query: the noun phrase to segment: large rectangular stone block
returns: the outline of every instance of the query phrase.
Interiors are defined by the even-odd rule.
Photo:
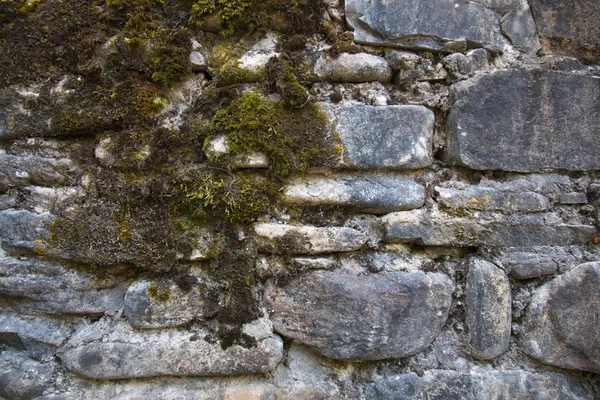
[[[480,170],[497,170],[527,172],[538,172],[550,170],[600,170],[600,142],[597,135],[600,130],[600,78],[561,72],[540,70],[502,70],[486,75],[479,76],[452,86],[454,102],[447,121],[448,143],[448,160],[456,164]]]

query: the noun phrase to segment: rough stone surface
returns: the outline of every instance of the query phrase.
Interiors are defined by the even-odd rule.
[[[12,350],[5,350],[0,355],[0,396],[9,400],[24,400],[36,398],[41,395],[46,388],[50,386],[53,372],[53,364],[43,364],[31,359],[24,353]]]
[[[38,214],[24,210],[9,209],[0,212],[0,244],[4,250],[12,253],[27,252],[25,253],[35,252],[37,245],[36,241],[47,237],[47,223],[51,222],[53,216],[48,213]]]
[[[239,155],[233,161],[234,166],[238,168],[269,168],[269,162],[267,156],[261,152],[252,152],[254,153]],[[222,156],[228,152],[229,148],[227,137],[223,136],[219,136],[208,143],[205,150],[208,157],[215,157]]]
[[[489,55],[487,51],[483,49],[474,49],[465,54],[457,53],[451,54],[445,57],[442,62],[450,77],[454,79],[464,79],[473,76],[479,72],[483,72],[490,69],[489,60]]]
[[[110,278],[99,280],[92,276],[77,272],[58,264],[31,259],[20,259],[9,257],[0,257],[0,295],[14,298],[19,301],[17,308],[23,312],[57,314],[61,313],[85,315],[101,314],[105,312],[115,312],[123,307],[123,298],[128,286],[127,274],[123,273],[120,279]]]
[[[342,53],[336,58],[332,58],[328,56],[322,56],[317,59],[313,68],[313,80],[318,81],[349,82],[359,83],[362,82],[376,82],[389,83],[393,77],[393,72],[385,59],[375,55],[363,53],[354,54]]]
[[[388,214],[381,219],[386,230],[385,241],[393,243],[417,243],[429,246],[473,246],[482,245],[495,247],[557,245],[588,244],[594,237],[596,230],[594,226],[578,224],[566,224],[552,214],[543,214],[528,216],[497,216],[491,219],[481,219],[466,217],[452,217],[433,212],[427,213],[420,210],[413,210]]]
[[[556,273],[558,269],[557,262],[550,255],[516,251],[503,254],[502,259],[503,264],[510,269],[510,276],[517,279],[529,279],[541,276],[550,275]]]
[[[573,399],[586,400],[594,398],[594,391],[590,384],[581,379],[567,377],[554,373],[547,373],[541,374],[522,371],[488,371],[484,370],[470,373],[463,373],[445,370],[432,370],[427,372],[421,377],[414,373],[403,374],[385,379],[370,385],[367,390],[368,399],[381,400],[403,399],[410,400],[440,400],[453,399],[470,400],[493,399],[526,399],[537,400],[554,399],[569,400]]]
[[[186,286],[182,287],[173,281],[158,281],[140,280],[133,283],[126,292],[124,303],[124,314],[131,325],[136,328],[160,328],[180,326],[195,320],[203,320],[214,316],[224,306],[224,297],[216,283],[203,274],[186,275]],[[158,287],[160,291],[164,291],[169,295],[167,300],[157,299],[149,294],[149,289]]]
[[[132,330],[127,323],[110,326],[103,321],[80,331],[66,344],[59,354],[66,368],[85,377],[95,379],[119,379],[164,376],[221,376],[265,373],[275,368],[283,356],[283,344],[281,339],[272,333],[271,324],[265,320],[257,320],[244,326],[244,332],[254,344],[245,348],[236,344],[224,350],[216,340],[207,340],[209,332],[201,328],[182,331],[172,330],[150,331],[143,332]]]
[[[449,138],[448,145],[448,159],[460,165],[481,170],[499,170],[525,172],[533,172],[556,169],[577,170],[589,170],[600,169],[600,143],[596,138],[596,133],[600,128],[600,79],[561,72],[538,70],[513,70],[499,71],[456,84],[452,90],[455,101],[448,118],[447,126]],[[581,107],[571,107],[577,103]]]
[[[436,187],[435,190],[438,197],[438,201],[445,207],[456,209],[464,209],[502,211],[507,213],[518,212],[536,212],[547,211],[551,206],[547,198],[542,195],[531,192],[502,192],[495,189],[481,186],[471,185],[454,185],[458,188],[453,187],[445,188]]]
[[[598,22],[600,15],[600,4],[595,0],[581,0],[576,3],[571,3],[558,0],[531,0],[530,2],[539,33],[547,50],[560,54],[577,56],[587,61],[600,61],[600,29]]]
[[[301,177],[291,180],[284,190],[283,201],[290,204],[329,205],[349,206],[360,211],[378,214],[402,210],[408,210],[421,207],[424,203],[425,195],[424,187],[408,178],[394,175],[370,174],[368,175],[331,175],[326,177],[316,176]]]
[[[59,320],[42,317],[33,318],[11,314],[2,314],[0,317],[0,343],[20,350],[24,350],[29,356],[40,360],[51,357],[69,336],[71,331],[68,325]]]
[[[432,140],[435,118],[433,112],[422,106],[382,106],[378,107],[365,105],[358,103],[344,103],[337,105],[321,103],[321,107],[325,112],[331,122],[331,131],[339,135],[343,145],[342,165],[353,168],[366,169],[384,168],[389,169],[416,169],[430,166],[432,159]]]
[[[582,193],[573,192],[569,193],[564,193],[560,195],[559,200],[561,204],[587,204],[588,202],[587,196],[586,193]]]
[[[373,360],[406,356],[417,352],[427,347],[439,333],[447,318],[454,286],[447,276],[437,273],[426,274],[422,272],[408,273],[401,272],[391,273],[367,274],[359,267],[348,266],[334,271],[316,271],[297,278],[284,287],[271,286],[266,293],[267,302],[272,310],[271,318],[277,332],[315,348],[327,357],[346,360]]]
[[[600,373],[600,331],[598,327],[598,314],[600,307],[600,262],[582,264],[538,289],[531,301],[522,328],[522,348],[525,353],[545,363],[565,368]]]
[[[277,251],[278,246],[284,246],[287,252],[294,254],[312,254],[353,251],[358,249],[366,243],[367,239],[365,234],[355,229],[342,227],[329,227],[299,226],[288,225],[269,223],[262,223],[254,225],[254,231],[262,242],[262,248],[266,251]]]
[[[541,47],[538,37],[537,28],[534,21],[530,7],[528,5],[522,6],[518,6],[514,7],[501,18],[501,31],[508,36],[513,46],[522,51],[533,53],[537,52]]]
[[[194,72],[203,72],[207,70],[207,64],[204,57],[200,52],[196,51],[191,51],[189,59],[190,59],[191,69]]]
[[[469,268],[467,276],[466,300],[467,308],[467,324],[469,328],[471,354],[476,358],[486,360],[498,357],[508,349],[511,331],[511,298],[510,285],[507,277],[503,271],[495,265],[481,259],[472,259],[469,263]]]
[[[467,50],[467,42],[498,49],[506,44],[500,31],[500,18],[496,13],[475,2],[450,2],[443,0],[428,1],[408,0],[389,2],[382,0],[349,0],[345,2],[347,23],[354,29],[354,40],[359,43],[450,52]]]
[[[416,81],[435,81],[447,79],[448,75],[442,64],[420,56],[412,52],[389,49],[385,51],[385,56],[390,65],[397,73],[394,77],[394,83],[403,86]]]

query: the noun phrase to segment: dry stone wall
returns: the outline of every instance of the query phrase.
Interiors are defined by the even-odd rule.
[[[249,0],[108,0],[11,0],[0,2],[0,220],[0,400],[129,399],[594,399],[600,396],[600,35],[598,1],[518,0],[337,0],[284,2]]]

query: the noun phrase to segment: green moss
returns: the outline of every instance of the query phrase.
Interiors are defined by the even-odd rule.
[[[273,90],[277,91],[287,105],[294,107],[303,107],[308,101],[308,93],[300,83],[296,74],[295,70],[290,64],[287,57],[284,56],[280,57],[272,57],[269,61],[265,69],[265,76],[267,81]]]
[[[45,0],[25,0],[23,1],[22,1],[18,8],[18,12],[21,14],[25,15],[30,13],[30,12],[34,11],[37,6]]]
[[[167,302],[170,298],[171,294],[171,286],[169,281],[163,280],[154,281],[148,288],[147,293],[151,299],[161,303]]]
[[[185,77],[190,73],[189,59],[189,54],[191,50],[190,33],[184,29],[172,29],[170,30],[162,30],[158,32],[155,38],[155,43],[152,48],[152,53],[148,61],[148,65],[151,75],[151,80],[168,85]]]

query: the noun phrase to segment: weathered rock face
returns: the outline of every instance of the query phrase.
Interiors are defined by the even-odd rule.
[[[9,209],[0,212],[0,244],[4,250],[13,253],[31,253],[36,251],[37,245],[36,241],[48,236],[47,225],[52,219],[52,215],[48,213],[39,214],[24,210]]]
[[[369,398],[380,400],[389,399],[423,400],[428,399],[442,400],[447,399],[460,399],[471,400],[509,398],[518,399],[524,398],[538,400],[551,398],[564,400],[571,399],[590,399],[594,397],[594,391],[590,384],[583,380],[552,373],[538,374],[521,371],[487,371],[468,373],[462,373],[454,371],[434,370],[426,372],[424,376],[420,377],[413,373],[400,375],[380,381],[369,386],[367,391]]]
[[[530,0],[533,13],[540,35],[543,39],[544,45],[550,51],[565,55],[580,57],[586,61],[600,61],[600,28],[597,23],[600,16],[600,4],[594,0],[583,0],[574,4],[563,2],[559,0]]]
[[[319,57],[316,61],[313,70],[313,80],[318,81],[349,82],[377,82],[387,83],[392,80],[393,72],[384,58],[370,54],[364,53],[354,54],[342,53],[337,58],[333,58],[326,56]]]
[[[582,264],[538,289],[531,302],[523,325],[522,336],[522,349],[529,355],[545,363],[565,368],[600,373],[600,332],[597,324],[600,307],[600,262]]]
[[[467,277],[466,301],[467,307],[467,324],[469,328],[471,354],[478,359],[491,359],[499,356],[508,349],[511,331],[511,300],[510,285],[507,277],[503,271],[495,265],[480,259],[472,259],[469,264],[469,269]]]
[[[53,364],[43,364],[31,359],[23,353],[12,350],[7,350],[0,353],[0,395],[7,399],[15,399],[15,400],[36,398],[41,395],[45,389],[51,385],[53,370]]]
[[[577,170],[600,169],[600,160],[597,156],[600,144],[596,139],[596,133],[600,127],[600,79],[560,72],[537,70],[502,70],[456,84],[453,88],[454,104],[450,112],[447,125],[449,138],[448,147],[448,158],[458,164],[475,169],[532,172],[556,169]],[[571,107],[579,103],[582,107]]]
[[[529,279],[541,276],[554,274],[558,269],[557,263],[550,255],[539,254],[527,252],[516,251],[503,254],[502,260],[503,264],[509,268],[511,277],[518,279]]]
[[[434,113],[423,106],[382,106],[378,107],[368,106],[358,103],[345,103],[338,105],[321,103],[320,107],[324,110],[331,122],[331,130],[340,136],[343,146],[343,156],[342,165],[353,168],[366,169],[382,168],[393,169],[414,169],[427,167],[431,163],[432,140],[434,125]]]
[[[334,359],[353,360],[373,360],[406,356],[417,352],[427,347],[440,331],[447,318],[454,284],[444,274],[406,273],[401,272],[393,273],[365,274],[360,268],[348,266],[334,271],[317,271],[297,278],[282,288],[272,286],[267,291],[267,301],[272,311],[272,321],[277,332],[315,348],[321,353]],[[381,298],[387,299],[382,303]]]
[[[444,0],[439,0],[424,2],[416,0],[405,0],[390,2],[379,0],[372,1],[360,0],[346,1],[346,17],[349,25],[355,30],[354,40],[360,43],[453,52],[466,50],[468,42],[499,48],[506,44],[501,34],[499,15],[475,2],[451,2]]]
[[[62,321],[43,317],[23,317],[12,314],[4,314],[0,316],[0,343],[26,352],[29,356],[39,360],[50,358],[55,354],[58,348],[64,344],[70,333],[70,327]]]
[[[366,175],[331,175],[326,177],[316,176],[299,177],[291,180],[284,189],[283,201],[290,204],[325,205],[347,206],[364,212],[380,214],[388,212],[414,209],[422,206],[425,198],[425,191],[423,186],[406,177],[392,175],[374,174]]]
[[[250,344],[246,347],[235,345],[223,350],[220,344],[208,338],[209,333],[205,330],[179,331],[166,330],[147,332],[139,332],[122,323],[116,326],[92,326],[79,332],[68,342],[59,355],[67,369],[88,378],[97,379],[119,379],[161,376],[193,376],[238,375],[264,373],[274,368],[280,361],[283,355],[283,343],[279,337],[272,334],[271,325],[265,320],[257,320],[243,328]],[[107,339],[101,340],[105,334]]]

